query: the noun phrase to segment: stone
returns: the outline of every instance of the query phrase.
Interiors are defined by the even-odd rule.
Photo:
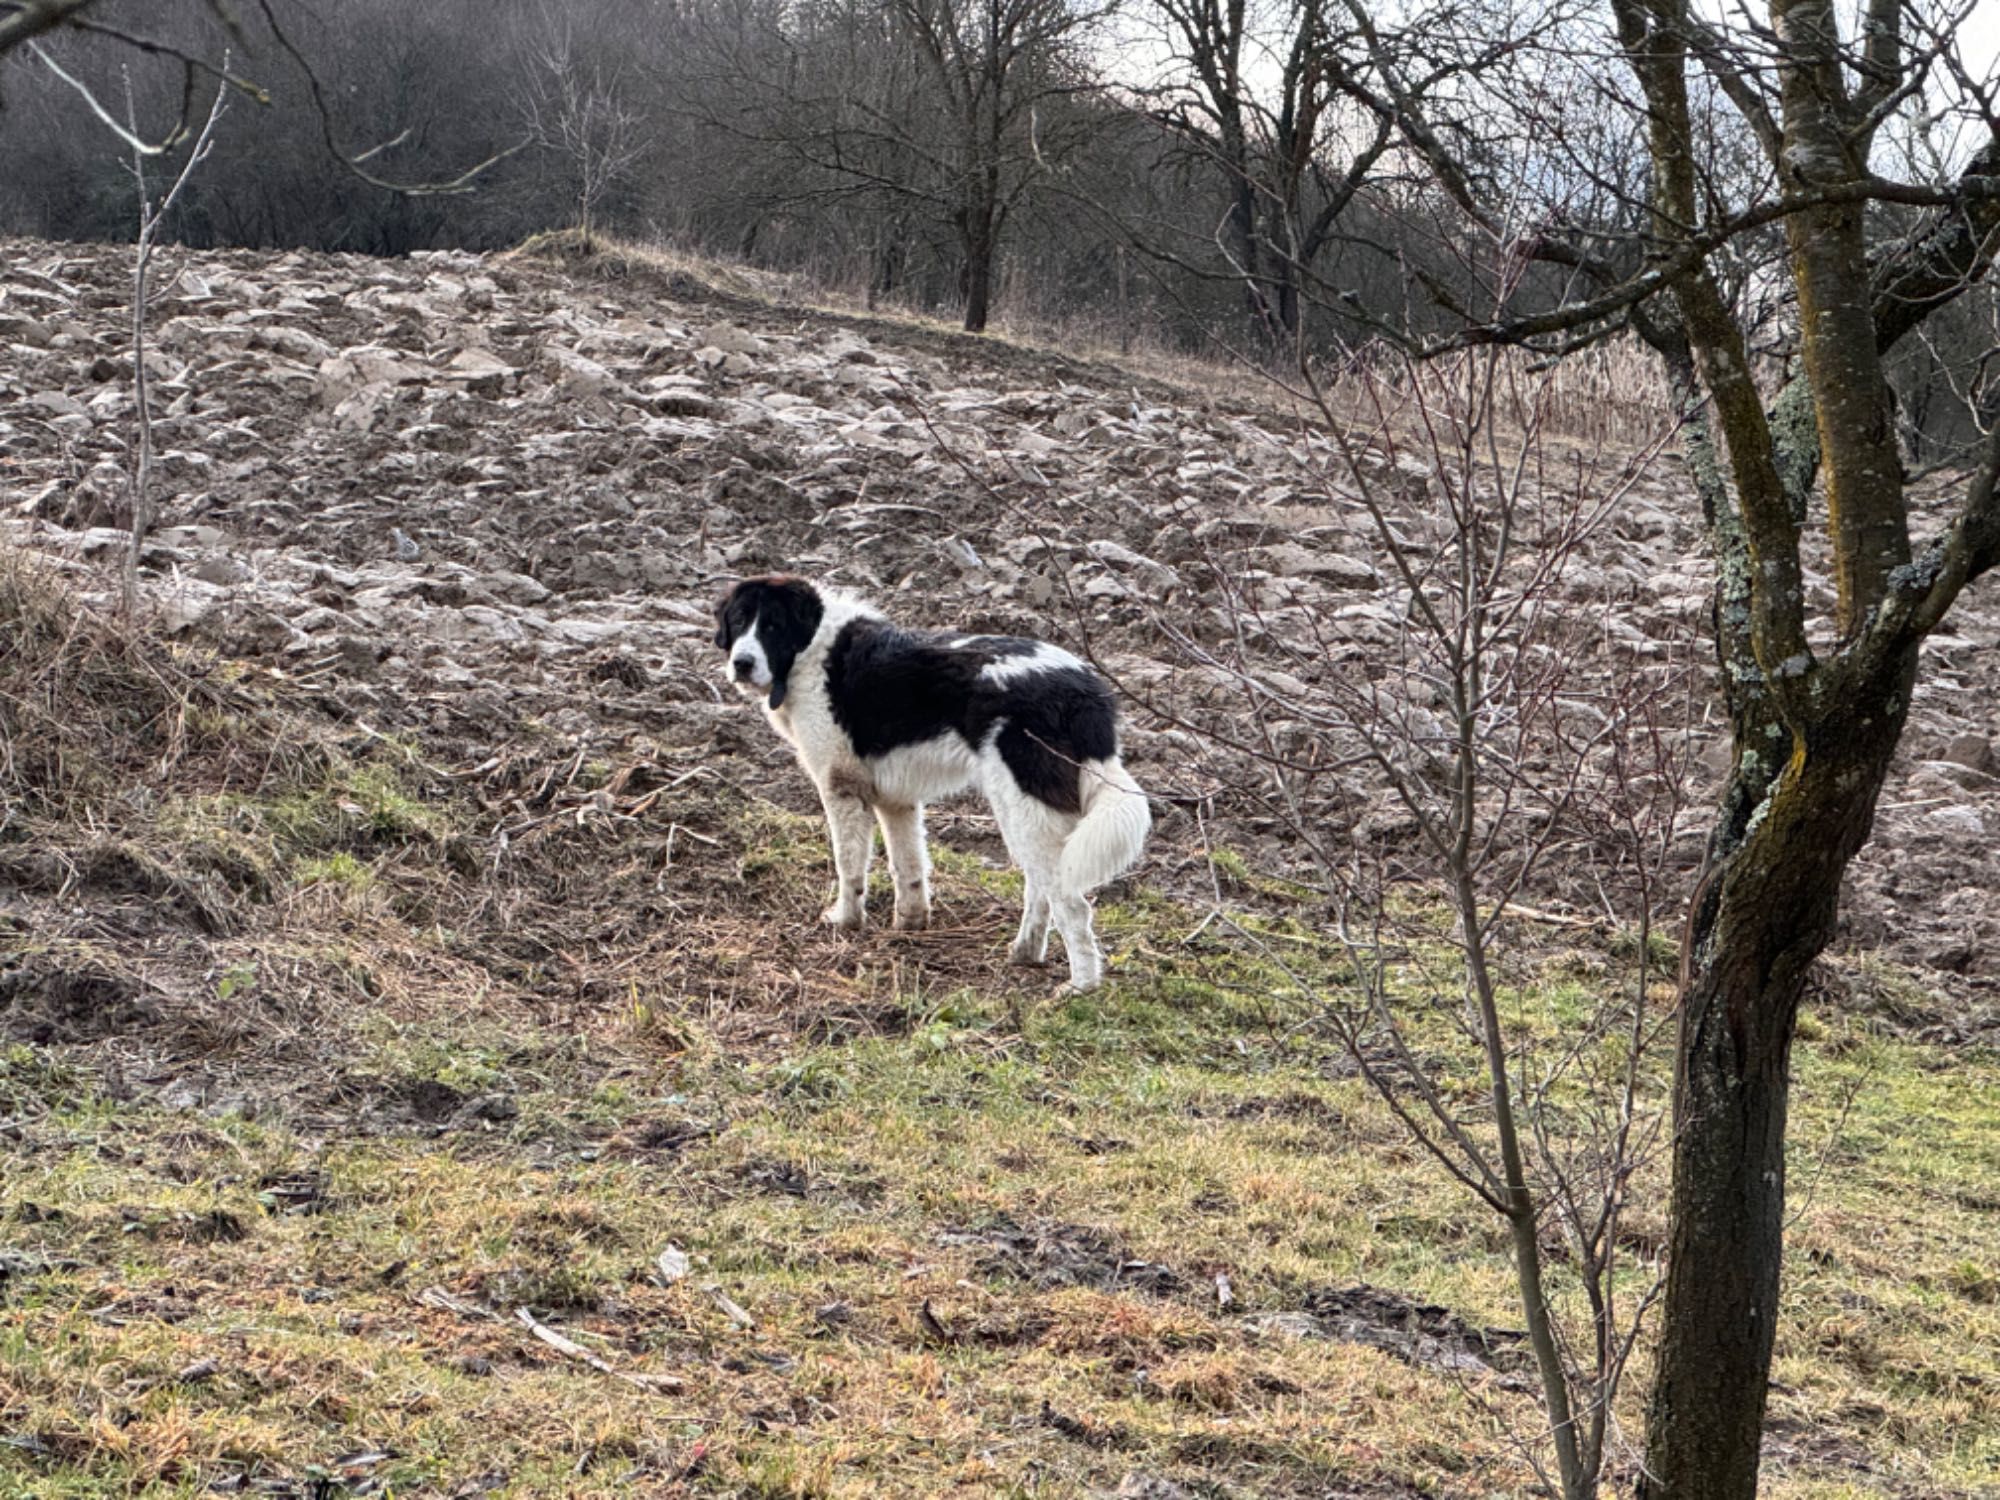
[[[312,607],[293,617],[291,623],[295,631],[305,634],[314,634],[336,629],[345,623],[345,617],[339,612],[327,606],[319,605]]]
[[[1989,776],[2000,775],[2000,754],[1991,738],[1982,733],[1968,732],[1953,736],[1939,754],[1938,758],[1960,767]]]
[[[556,345],[549,345],[542,352],[542,362],[552,370],[559,386],[569,392],[587,397],[628,398],[621,382],[603,365],[592,359]]]
[[[1110,566],[1133,573],[1151,589],[1170,591],[1183,587],[1183,581],[1176,570],[1115,541],[1101,539],[1087,543],[1085,550],[1090,556]]]
[[[523,574],[503,571],[480,575],[474,587],[503,602],[520,605],[536,605],[549,598],[552,591],[536,580]]]
[[[483,605],[467,605],[460,613],[466,622],[477,625],[492,639],[508,642],[525,642],[528,634],[517,617],[509,612]]]
[[[332,413],[334,425],[341,430],[358,434],[370,432],[384,420],[397,393],[392,385],[378,383],[364,386],[350,394],[337,405]]]
[[[1925,815],[1925,823],[1934,830],[1983,839],[1986,831],[1984,818],[1977,808],[1961,805],[1934,809]]]
[[[49,348],[56,335],[56,331],[51,325],[32,317],[8,315],[0,317],[0,343],[21,344],[36,348]]]
[[[357,347],[322,361],[316,370],[314,396],[317,404],[330,409],[337,408],[362,389],[373,386],[389,387],[423,383],[429,373],[393,351],[368,347]]]
[[[158,528],[153,534],[158,541],[173,546],[187,548],[212,548],[228,545],[231,539],[229,534],[217,527],[195,523]]]
[[[1264,565],[1280,576],[1314,578],[1342,588],[1372,589],[1381,586],[1382,580],[1376,568],[1365,560],[1329,550],[1309,548],[1297,542],[1285,542],[1259,549],[1258,554]]]
[[[154,599],[156,615],[162,627],[170,634],[180,634],[204,624],[216,616],[229,597],[228,591],[184,575],[176,583],[160,592]]]
[[[63,391],[45,390],[30,395],[27,399],[27,404],[52,417],[85,417],[88,410],[83,402]]]
[[[301,328],[282,325],[271,325],[259,329],[251,336],[249,347],[278,353],[299,360],[319,364],[333,356],[334,351],[326,341]]]
[[[718,406],[715,400],[704,392],[677,384],[663,387],[646,394],[646,405],[659,416],[712,418],[718,414]]]
[[[253,576],[251,569],[238,559],[225,554],[208,557],[197,563],[191,571],[192,576],[205,583],[225,587],[246,581]]]
[[[446,378],[463,385],[472,394],[487,397],[499,397],[513,387],[519,373],[507,362],[483,350],[467,348],[459,351],[449,362],[445,371]]]
[[[764,340],[733,323],[723,322],[711,325],[699,335],[699,342],[704,348],[717,350],[723,353],[748,355],[762,352],[766,346]]]

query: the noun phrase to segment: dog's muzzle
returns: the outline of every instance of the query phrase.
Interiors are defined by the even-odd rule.
[[[739,655],[732,660],[732,667],[735,680],[740,683],[752,683],[757,665],[755,658],[747,655]]]

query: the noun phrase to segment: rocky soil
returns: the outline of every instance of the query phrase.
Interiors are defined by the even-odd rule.
[[[164,628],[281,672],[344,720],[416,740],[441,761],[472,768],[531,738],[622,758],[693,749],[801,809],[808,793],[760,723],[719,689],[708,608],[729,576],[786,567],[864,590],[908,621],[1062,637],[1094,654],[1134,693],[1131,760],[1164,798],[1159,878],[1187,877],[1198,809],[1221,841],[1283,861],[1283,834],[1239,788],[1247,774],[1147,707],[1181,701],[1194,644],[1229,633],[1212,588],[1218,558],[1252,574],[1275,619],[1307,622],[1360,663],[1398,628],[1398,594],[1353,498],[1314,479],[1326,443],[1273,406],[1172,388],[1128,371],[924,329],[725,294],[684,274],[439,252],[396,262],[308,254],[200,253],[168,267],[150,321],[160,523],[143,554],[142,587]],[[124,540],[133,422],[127,338],[129,250],[0,242],[0,533],[109,598]],[[1999,984],[2000,590],[1987,584],[1929,646],[1905,755],[1849,901],[1851,937],[1951,976],[1948,993]],[[1672,461],[1648,469],[1565,583],[1565,601],[1602,624],[1602,652],[1643,658],[1700,616],[1709,574]],[[1711,783],[1725,763],[1712,708],[1696,732],[1697,779]],[[1699,852],[1700,787],[1677,838],[1683,880]]]

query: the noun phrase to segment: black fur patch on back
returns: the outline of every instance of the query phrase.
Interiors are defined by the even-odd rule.
[[[1014,674],[997,683],[981,675],[992,663],[1035,654],[1040,644],[1016,638],[910,632],[878,619],[862,618],[843,626],[827,656],[827,687],[833,716],[863,758],[955,734],[975,750],[995,734],[998,752],[1023,791],[1061,812],[1081,811],[1080,763],[1107,759],[1116,753],[1116,710],[1109,688],[1093,673],[1082,667],[1060,666]]]
[[[1107,686],[1092,673],[1080,668],[1060,667],[1014,679],[989,690],[1002,699],[997,716],[1007,720],[996,741],[1001,758],[1024,792],[1065,813],[1081,812],[1081,763],[1105,760],[1116,754],[1115,707]]]
[[[714,644],[726,651],[755,621],[757,638],[763,648],[772,676],[769,704],[773,710],[781,706],[787,696],[789,673],[797,656],[813,638],[824,615],[824,605],[816,589],[804,580],[780,574],[739,581],[716,606],[718,626]]]

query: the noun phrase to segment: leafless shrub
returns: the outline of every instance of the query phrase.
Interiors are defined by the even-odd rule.
[[[148,278],[161,224],[211,150],[215,128],[227,108],[227,91],[218,87],[209,114],[183,166],[165,194],[156,200],[150,198],[145,166],[146,151],[134,144],[129,168],[138,205],[138,223],[134,261],[131,330],[136,441],[131,484],[130,541],[124,566],[123,605],[128,614],[136,607],[138,567],[144,540],[152,520],[152,429],[146,360]],[[127,73],[125,97],[130,140],[139,141],[137,111]]]
[[[1679,405],[1655,355],[1630,336],[1603,341],[1554,363],[1515,347],[1489,351],[1500,362],[1499,379],[1534,390],[1534,431],[1538,438],[1569,437],[1600,451],[1624,447],[1650,451],[1679,426]],[[1413,376],[1411,363],[1372,344],[1339,361],[1319,366],[1319,395],[1346,420],[1368,422],[1381,414],[1385,389],[1397,393],[1395,407],[1413,413],[1423,404],[1407,387]]]
[[[256,704],[195,654],[177,652],[145,625],[87,605],[68,579],[33,554],[0,546],[0,832],[37,834],[64,823],[90,828],[132,781],[201,763],[200,776],[222,783],[256,773],[273,761],[303,755],[306,747],[294,744],[281,748],[240,727],[254,722]]]
[[[1177,684],[1152,706],[1193,731],[1215,777],[1257,798],[1305,861],[1300,873],[1324,907],[1334,965],[1316,969],[1245,907],[1218,903],[1217,920],[1315,998],[1311,1028],[1330,1032],[1424,1150],[1506,1224],[1548,1425],[1520,1443],[1547,1491],[1575,1500],[1593,1494],[1621,1442],[1612,1406],[1660,1281],[1659,1264],[1631,1223],[1630,1188],[1661,1156],[1670,1109],[1658,1048],[1672,1021],[1657,925],[1667,891],[1686,862],[1687,716],[1696,684],[1691,622],[1618,629],[1595,592],[1583,547],[1618,522],[1653,451],[1558,443],[1549,431],[1568,398],[1561,379],[1489,348],[1421,366],[1363,365],[1348,373],[1340,399],[1311,377],[1303,393],[1321,419],[1300,460],[1337,521],[1315,551],[1376,560],[1388,585],[1358,604],[1242,552],[1210,547],[1206,628],[1159,622],[1178,650]],[[1553,984],[1536,972],[1551,933],[1595,929],[1584,983]]]
[[[579,51],[572,20],[545,5],[542,13],[543,35],[528,59],[519,106],[528,137],[539,148],[559,155],[566,163],[576,200],[577,224],[588,245],[604,199],[626,180],[647,152],[644,116],[625,101],[619,71],[585,59]]]

